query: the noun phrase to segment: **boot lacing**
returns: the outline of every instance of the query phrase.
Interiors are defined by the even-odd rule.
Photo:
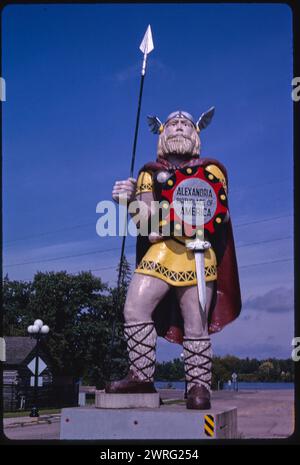
[[[211,389],[211,370],[212,354],[210,338],[203,338],[193,339],[184,337],[183,345],[185,376],[188,383],[187,390],[188,391],[195,385],[202,385],[210,391]]]
[[[155,358],[157,334],[153,322],[143,322],[135,324],[124,324],[124,332],[126,340],[130,363],[130,368],[141,381],[153,382],[155,367]]]

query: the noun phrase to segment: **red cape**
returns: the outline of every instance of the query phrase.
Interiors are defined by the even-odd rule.
[[[219,232],[213,245],[217,258],[217,291],[214,296],[211,306],[209,317],[209,334],[219,332],[223,327],[239,316],[241,309],[241,297],[237,265],[231,220],[223,224]],[[184,332],[183,320],[181,314],[174,287],[172,287],[168,293],[157,306],[153,313],[153,318],[157,334],[165,338],[171,342],[182,344]],[[214,164],[220,168],[224,174],[228,186],[227,172],[224,166],[216,160],[207,158],[203,159],[197,158],[181,163],[180,168],[188,166],[206,166],[210,164]],[[153,173],[159,170],[173,170],[179,167],[175,167],[166,160],[163,159],[156,162],[151,162],[144,165],[140,172],[145,171]],[[147,237],[138,236],[137,240],[136,255],[136,262],[139,263],[151,245]]]

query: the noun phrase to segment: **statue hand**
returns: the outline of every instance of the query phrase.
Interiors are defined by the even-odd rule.
[[[151,232],[148,237],[148,238],[151,243],[156,243],[164,240],[164,237],[159,234],[155,232]]]
[[[118,181],[114,184],[112,194],[112,198],[117,202],[119,202],[121,197],[126,199],[128,203],[132,202],[134,199],[136,194],[136,190],[137,182],[134,178],[129,178],[126,180]]]

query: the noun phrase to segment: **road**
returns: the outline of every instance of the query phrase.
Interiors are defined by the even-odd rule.
[[[60,422],[56,422],[49,424],[43,424],[31,426],[18,427],[10,428],[6,428],[4,432],[7,438],[11,440],[34,440],[32,439],[39,440],[48,440],[59,439],[60,433]]]
[[[294,428],[294,392],[290,390],[246,391],[237,392],[221,391],[213,393],[213,407],[219,408],[233,406],[237,407],[238,415],[238,425],[239,437],[244,439],[251,438],[283,438],[291,435]],[[5,428],[5,433],[8,438],[14,440],[20,440],[29,439],[34,440],[49,439],[47,440],[59,439],[60,431],[60,422],[56,421],[54,423],[10,428]],[[182,399],[183,395],[183,391],[170,389],[160,391],[162,399]]]

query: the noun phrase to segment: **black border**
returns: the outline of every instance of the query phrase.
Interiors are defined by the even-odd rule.
[[[0,431],[1,435],[0,446],[7,446],[8,460],[19,453],[30,452],[32,446],[38,449],[30,457],[23,455],[23,459],[28,458],[32,460],[43,460],[43,453],[47,448],[47,459],[61,459],[61,450],[68,454],[68,459],[71,459],[74,453],[75,458],[87,460],[92,459],[99,460],[100,452],[108,449],[116,451],[121,450],[125,451],[142,450],[147,448],[182,449],[198,449],[200,461],[206,458],[213,459],[216,453],[223,460],[228,457],[232,460],[244,461],[246,457],[232,452],[232,446],[258,445],[259,446],[300,445],[300,361],[295,363],[295,431],[289,438],[269,439],[200,440],[146,441],[116,441],[112,440],[106,441],[24,440],[9,440],[3,433],[3,424],[1,423]],[[293,102],[294,118],[294,252],[295,306],[294,320],[295,324],[294,336],[300,337],[299,293],[298,289],[299,279],[299,262],[298,258],[300,253],[298,238],[300,233],[298,222],[299,218],[299,198],[300,194],[299,183],[299,136],[300,120],[299,116],[300,102]],[[172,1],[158,2],[174,4],[178,3],[231,4],[282,4],[291,7],[293,18],[293,77],[300,76],[300,15],[299,0],[282,1],[278,0],[254,1],[232,0],[228,2],[224,1],[190,1],[186,2]],[[59,2],[33,0],[29,2],[13,0],[1,2],[0,71],[2,77],[2,12],[4,7],[8,5],[25,4],[110,4],[157,3],[149,1],[134,2],[106,1],[101,2],[95,1],[90,1],[86,3],[81,1],[65,1]],[[2,414],[2,387],[0,383],[0,411]],[[0,121],[2,130],[2,102],[0,108]],[[2,131],[1,132],[0,148],[2,161]],[[2,226],[0,231],[1,243],[1,253],[2,251]],[[0,374],[2,380],[2,362],[0,368]],[[2,211],[2,189],[1,192],[1,213]],[[2,321],[1,317],[0,326],[2,335]],[[2,162],[0,169],[2,182]],[[278,446],[274,451],[278,452]],[[135,459],[130,463],[136,463]]]

